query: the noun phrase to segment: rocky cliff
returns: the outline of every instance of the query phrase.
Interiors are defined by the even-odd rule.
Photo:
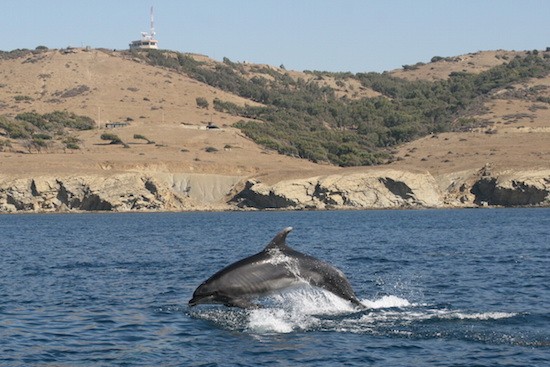
[[[430,208],[492,206],[550,206],[550,170],[491,172],[490,167],[484,167],[478,171],[433,177],[430,173],[409,172],[391,169],[377,169],[282,181],[271,186],[251,178],[242,185],[243,177],[208,174],[171,173],[157,172],[148,174],[140,173],[124,173],[107,176],[81,176],[18,178],[0,177],[0,212],[8,213],[17,212],[109,211],[166,211],[256,209],[365,209]]]
[[[44,176],[32,178],[0,178],[0,212],[52,212],[75,211],[164,211],[209,210],[224,208],[225,198],[241,178],[237,176],[229,176],[198,174],[174,174],[157,172],[153,174],[129,173],[107,176],[70,176],[60,177]]]
[[[346,208],[393,208],[416,207],[443,207],[443,195],[439,188],[437,183],[431,175],[391,170],[376,170],[363,173],[356,173],[340,175],[332,175],[299,180],[283,181],[271,186],[252,180],[247,181],[244,189],[231,200],[239,207],[252,207],[261,209],[270,208],[315,209]]]
[[[272,208],[281,209],[361,209],[430,208],[496,206],[512,207],[517,206],[550,206],[550,170],[492,173],[489,167],[484,167],[477,172],[465,172],[434,177],[429,173],[417,173],[394,170],[375,170],[358,173],[317,177],[299,180],[282,181],[274,185],[266,185],[255,180],[247,181],[243,190],[234,197],[231,202],[242,208],[248,207],[262,209]]]

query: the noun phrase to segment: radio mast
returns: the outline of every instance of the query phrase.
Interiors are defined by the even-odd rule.
[[[155,37],[156,33],[154,29],[154,19],[153,6],[151,6],[150,11],[150,33],[144,32],[141,33],[141,40],[132,41],[129,45],[130,49],[158,49],[158,41]]]
[[[151,39],[155,39],[155,34],[156,34],[154,30],[154,19],[153,6],[151,6],[150,11],[150,35]]]

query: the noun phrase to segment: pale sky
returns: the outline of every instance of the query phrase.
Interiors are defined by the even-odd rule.
[[[550,0],[378,0],[198,0],[192,1],[172,0],[1,0],[2,12],[0,50],[7,51],[19,48],[33,49],[40,45],[55,48],[90,46],[94,48],[127,49],[130,41],[140,38],[140,32],[149,30],[149,10],[154,5],[155,28],[161,49],[204,54],[218,60],[227,57],[233,61],[246,61],[277,66],[284,64],[287,69],[364,72],[392,70],[415,62],[428,62],[434,56],[453,56],[483,50],[543,50],[550,46]]]

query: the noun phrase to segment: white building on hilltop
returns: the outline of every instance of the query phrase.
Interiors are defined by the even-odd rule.
[[[141,33],[141,39],[139,40],[132,41],[129,45],[130,50],[135,49],[158,49],[158,41],[155,37],[153,11],[153,7],[151,7],[150,16],[150,33],[144,32]]]

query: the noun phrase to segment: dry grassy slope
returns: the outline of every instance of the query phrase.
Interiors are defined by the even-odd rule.
[[[486,51],[466,54],[454,57],[449,57],[442,60],[421,65],[411,70],[400,69],[392,71],[391,75],[409,80],[436,80],[448,78],[449,74],[453,72],[459,72],[478,73],[502,64],[518,55],[525,55],[525,52],[497,50],[498,51]]]
[[[196,107],[196,97],[203,97],[211,102],[215,97],[241,104],[251,102],[200,83],[180,74],[143,64],[98,50],[78,51],[67,55],[53,50],[26,60],[19,59],[0,62],[0,104],[3,114],[15,114],[26,111],[47,112],[64,109],[97,118],[100,107],[101,122],[125,120],[128,116],[134,120],[129,126],[114,130],[131,148],[107,145],[99,137],[105,129],[83,132],[78,135],[83,141],[83,150],[71,153],[54,150],[39,154],[0,152],[0,173],[26,177],[35,174],[69,173],[73,174],[98,173],[109,174],[128,171],[149,172],[191,172],[217,173],[259,178],[269,184],[279,180],[370,169],[362,167],[348,169],[316,164],[264,151],[230,126],[239,118]],[[503,91],[487,102],[489,112],[479,117],[488,121],[489,127],[470,132],[442,134],[421,139],[398,148],[399,160],[391,165],[397,169],[430,171],[435,175],[474,171],[488,163],[500,169],[548,168],[550,160],[550,114],[548,106],[521,96],[523,91],[535,85],[550,87],[550,77],[515,86],[516,95]],[[423,66],[416,70],[394,74],[408,78],[444,78],[454,70],[479,71],[484,70],[514,56],[512,52],[497,51],[478,53],[459,57],[457,62],[442,61]],[[62,97],[63,93],[82,85],[87,86],[89,90],[71,97]],[[290,77],[313,81],[314,75],[288,71]],[[358,91],[352,81],[346,80],[341,93]],[[157,143],[151,145],[132,138],[134,134],[142,134]],[[224,128],[217,130],[207,130],[203,127],[211,120]],[[15,102],[16,95],[33,97],[32,102]],[[263,66],[245,64],[251,74]],[[335,80],[323,77],[315,82],[336,84]],[[215,147],[217,152],[207,153],[205,147]],[[192,56],[204,61],[215,62],[203,56]],[[270,77],[263,73],[257,73],[263,77]]]
[[[73,53],[64,54],[58,51],[50,51],[25,59],[5,60],[0,63],[0,76],[5,86],[0,89],[0,99],[7,108],[7,112],[16,113],[27,111],[47,112],[58,109],[65,109],[104,121],[120,121],[129,118],[146,123],[157,123],[163,120],[173,123],[190,123],[194,124],[207,123],[211,117],[220,123],[234,123],[235,117],[218,114],[214,111],[207,111],[196,108],[196,97],[203,97],[211,102],[216,97],[239,104],[251,103],[240,98],[200,83],[181,74],[139,63],[122,57],[117,53],[109,53],[98,50],[85,51],[76,49]],[[18,95],[31,97],[33,101],[15,102],[14,98]]]
[[[19,176],[48,173],[106,173],[133,171],[157,171],[213,173],[263,177],[267,181],[336,169],[264,151],[231,126],[239,118],[214,111],[212,107],[212,99],[217,98],[243,105],[252,102],[200,83],[181,74],[147,65],[99,50],[79,50],[66,54],[53,50],[26,59],[4,60],[0,62],[0,103],[2,114],[15,115],[22,112],[35,111],[42,113],[58,110],[66,110],[99,119],[102,126],[108,121],[125,121],[128,117],[134,119],[129,126],[110,130],[130,145],[129,149],[107,144],[99,138],[106,128],[76,133],[83,142],[81,151],[67,153],[55,148],[39,154],[25,154],[13,152],[0,152],[0,173]],[[196,97],[205,97],[210,103],[210,109],[197,108]],[[142,140],[133,139],[134,134],[143,134],[157,144],[147,144]],[[210,121],[222,128],[215,130],[204,129]],[[16,101],[15,96],[29,96],[33,101]],[[206,147],[214,147],[218,152],[205,152]],[[25,150],[14,143],[14,150]]]
[[[486,122],[486,127],[460,133],[447,133],[429,136],[403,145],[398,149],[399,160],[391,165],[397,168],[413,167],[417,169],[430,171],[433,175],[444,175],[456,172],[477,170],[488,163],[495,173],[510,170],[534,170],[550,168],[550,104],[536,101],[536,97],[550,97],[550,76],[542,79],[533,79],[496,93],[485,103],[486,111],[475,117]],[[528,95],[534,89],[539,89],[535,95]]]

